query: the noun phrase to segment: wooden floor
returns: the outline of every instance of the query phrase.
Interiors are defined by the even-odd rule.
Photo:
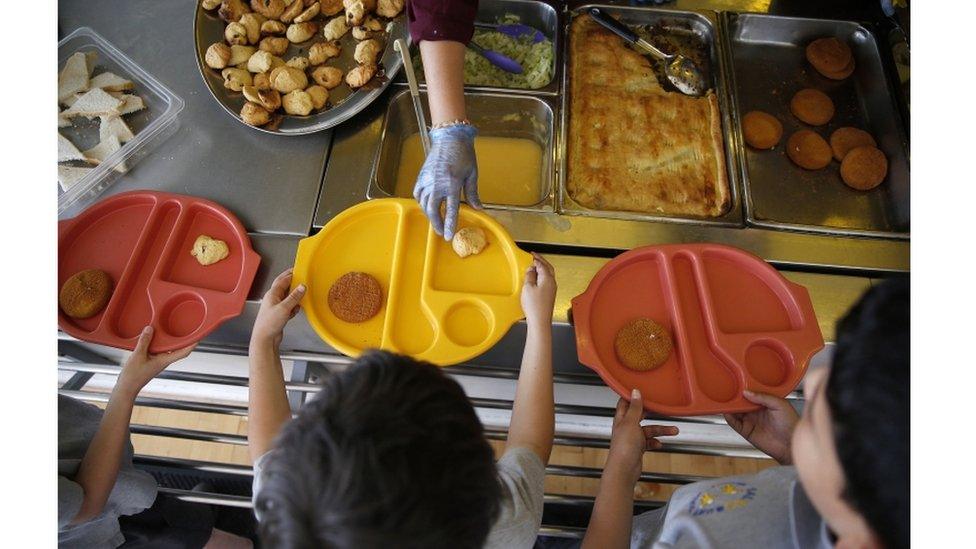
[[[644,471],[713,476],[722,476],[753,473],[776,464],[768,459],[734,458],[647,452],[644,458]],[[133,435],[133,444],[138,454],[189,459],[239,465],[251,465],[246,446],[141,435]],[[247,435],[247,418],[243,417],[142,407],[136,407],[131,423],[136,424],[181,428],[229,434]],[[549,463],[554,464],[598,468],[602,469],[608,452],[602,449],[556,446]],[[599,479],[546,475],[546,494],[595,496]],[[639,483],[634,493],[638,499],[652,501],[666,501],[675,486],[665,484]],[[502,450],[504,442],[492,441],[497,454]]]

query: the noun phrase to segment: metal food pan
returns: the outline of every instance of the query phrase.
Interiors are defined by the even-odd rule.
[[[194,37],[199,71],[212,96],[227,113],[246,126],[262,132],[281,135],[302,135],[325,130],[342,123],[358,113],[379,97],[402,67],[402,57],[393,49],[393,42],[399,38],[408,39],[406,14],[402,13],[392,20],[378,17],[386,26],[383,37],[384,49],[379,58],[377,75],[362,88],[353,91],[344,81],[336,88],[329,91],[328,108],[303,116],[289,115],[280,109],[277,114],[283,117],[278,125],[252,126],[245,124],[239,114],[245,102],[242,93],[232,91],[224,87],[220,71],[209,68],[205,62],[205,54],[208,47],[215,42],[225,43],[224,36],[225,23],[217,15],[215,10],[207,11],[198,3],[194,20]],[[340,38],[341,52],[337,58],[330,59],[326,64],[342,69],[344,73],[358,65],[353,56],[357,42],[350,31]],[[287,52],[280,57],[286,61],[294,56],[306,56],[312,44],[323,41],[322,24],[333,18],[320,15],[312,20],[320,25],[312,40],[299,44],[290,43]]]
[[[563,74],[562,110],[559,155],[559,178],[558,201],[561,214],[643,221],[732,226],[742,226],[744,222],[738,172],[738,151],[729,137],[733,124],[732,111],[734,107],[728,93],[725,45],[719,36],[720,27],[717,15],[710,11],[685,11],[592,4],[587,4],[573,8],[564,26],[562,59],[566,67]],[[568,140],[571,93],[569,64],[571,55],[569,35],[573,18],[595,6],[633,27],[644,27],[662,24],[665,31],[679,43],[692,43],[704,48],[706,54],[705,67],[700,67],[715,93],[720,109],[730,197],[730,204],[725,214],[717,217],[704,217],[590,209],[574,201],[568,191]],[[689,51],[690,57],[695,58],[694,52]],[[659,81],[664,76],[658,74]]]
[[[553,211],[553,198],[555,154],[556,147],[555,136],[555,101],[522,95],[487,93],[466,93],[467,118],[478,128],[480,136],[528,138],[536,142],[542,149],[542,163],[539,174],[540,189],[537,203],[524,206],[483,203],[489,209],[532,211]],[[396,196],[395,187],[402,145],[406,138],[418,132],[418,125],[409,90],[404,90],[392,96],[384,118],[379,145],[373,164],[367,190],[367,198],[372,199]],[[421,98],[426,118],[430,120],[426,92],[421,92]]]
[[[517,15],[522,23],[533,27],[542,32],[553,44],[553,65],[552,78],[546,86],[536,89],[531,89],[466,85],[465,89],[471,91],[557,95],[560,90],[560,85],[565,67],[561,42],[562,10],[561,3],[535,0],[494,0],[479,3],[476,22],[493,23],[503,16],[509,14]],[[418,70],[418,79],[422,88],[426,87],[422,72]],[[419,57],[419,52],[415,47],[412,54]]]
[[[733,96],[738,106],[734,128],[737,142],[743,147],[740,167],[746,195],[747,222],[756,226],[837,234],[894,238],[909,238],[910,206],[908,143],[900,115],[893,97],[895,92],[883,69],[881,56],[874,35],[862,25],[853,22],[727,13],[724,21],[731,64]],[[888,158],[889,170],[886,180],[874,190],[863,192],[851,189],[842,182],[837,161],[822,170],[808,171],[793,164],[785,154],[785,142],[792,133],[803,128],[811,129],[827,139],[834,130],[843,126],[854,126],[870,132]],[[813,39],[835,36],[851,45],[856,67],[853,76],[841,81],[834,81],[820,75],[806,62],[805,47]],[[780,144],[772,151],[757,151],[745,146],[738,118],[752,110],[765,110],[781,121],[784,131]],[[791,114],[789,104],[794,92],[807,87],[819,89],[831,97],[837,110],[833,119],[824,126],[808,127]]]

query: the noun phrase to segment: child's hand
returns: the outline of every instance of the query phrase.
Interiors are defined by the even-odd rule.
[[[640,422],[643,417],[642,397],[638,390],[634,389],[629,401],[623,398],[619,400],[613,422],[611,442],[607,463],[607,468],[613,467],[618,468],[629,479],[634,483],[638,482],[642,469],[642,457],[645,450],[656,450],[662,448],[662,443],[654,437],[663,436],[673,436],[678,434],[678,428],[673,426],[661,426],[655,425],[641,426]]]
[[[126,396],[134,399],[145,385],[171,364],[188,356],[196,345],[194,344],[175,351],[153,355],[148,354],[148,349],[153,336],[153,330],[152,326],[146,326],[141,334],[134,350],[124,364],[116,385],[116,389],[123,391]]]
[[[276,347],[280,344],[284,327],[290,319],[294,317],[300,309],[300,301],[305,292],[305,285],[300,285],[289,293],[289,289],[292,277],[292,269],[288,269],[276,277],[271,286],[264,296],[252,332],[252,343],[259,342],[265,342],[270,343]]]
[[[723,415],[728,424],[756,448],[764,452],[781,464],[791,464],[791,437],[800,416],[786,400],[767,394],[744,391],[743,396],[749,401],[762,406],[758,411]]]
[[[534,260],[532,265],[527,269],[521,295],[521,303],[528,324],[544,326],[551,325],[555,298],[557,286],[553,266],[539,254],[533,253]]]

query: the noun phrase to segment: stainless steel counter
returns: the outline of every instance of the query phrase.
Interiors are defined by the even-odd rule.
[[[186,102],[178,132],[135,167],[108,194],[143,188],[190,194],[212,199],[235,211],[249,231],[262,262],[243,314],[220,327],[203,342],[211,349],[245,349],[261,297],[273,277],[293,264],[298,241],[345,208],[365,200],[368,179],[389,98],[403,88],[395,86],[364,112],[335,130],[335,142],[329,155],[332,132],[301,137],[277,137],[249,131],[222,111],[208,93],[194,63],[192,32],[193,1],[167,2],[94,0],[87,2],[60,2],[59,33],[66,34],[79,26],[91,26],[179,94]],[[554,328],[557,371],[593,375],[576,360],[574,335],[567,317],[569,299],[582,291],[595,272],[617,251],[651,243],[710,241],[735,245],[750,250],[782,267],[814,265],[839,274],[787,272],[785,276],[810,288],[825,337],[832,340],[833,325],[846,308],[870,285],[872,272],[908,270],[908,243],[868,239],[831,237],[745,228],[713,227],[668,223],[637,223],[619,220],[495,210],[491,211],[523,245],[543,250],[556,263],[560,286]],[[471,362],[476,365],[517,369],[525,327],[519,323],[494,349]],[[335,354],[299,315],[287,328],[282,349],[319,355]],[[736,10],[767,11],[769,2],[738,2]],[[678,8],[701,8],[712,4],[679,0]],[[716,9],[735,8],[726,2]]]
[[[222,110],[207,90],[196,65],[192,30],[195,2],[191,0],[171,0],[164,2],[137,0],[122,2],[109,0],[59,1],[58,19],[59,38],[82,26],[92,27],[186,101],[177,132],[141,161],[105,195],[136,189],[149,189],[192,195],[214,200],[234,212],[250,232],[308,235],[332,136],[331,131],[300,137],[281,137],[248,130]]]

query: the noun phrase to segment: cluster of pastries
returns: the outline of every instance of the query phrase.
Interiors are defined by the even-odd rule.
[[[385,47],[385,25],[377,17],[393,18],[403,10],[405,0],[251,0],[248,5],[242,0],[202,0],[204,10],[214,10],[225,23],[224,41],[209,45],[204,56],[205,65],[220,72],[225,88],[242,93],[246,101],[239,114],[245,123],[255,126],[266,126],[281,118],[274,116],[281,108],[287,115],[303,116],[328,107],[330,91],[345,83],[352,91],[366,85],[378,72],[377,62]],[[350,31],[356,41],[354,59],[357,65],[347,71],[328,63],[339,56],[343,47],[340,41]],[[290,49],[295,54],[284,60]]]

